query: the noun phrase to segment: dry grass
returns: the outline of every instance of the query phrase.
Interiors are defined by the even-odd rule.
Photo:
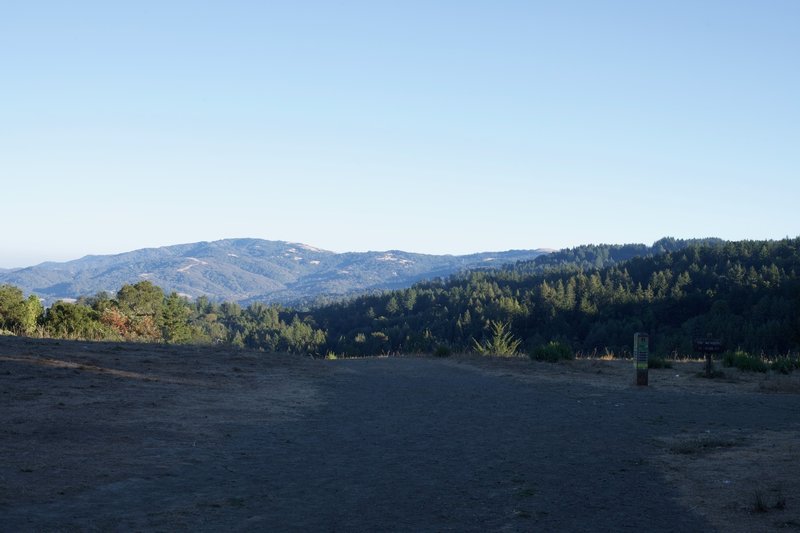
[[[800,464],[797,460],[797,448],[800,443],[800,431],[767,431],[745,436],[735,433],[716,435],[707,434],[663,440],[661,444],[664,452],[655,459],[667,479],[679,489],[683,504],[704,516],[718,530],[727,532],[778,531],[797,529],[800,524],[800,500],[791,497],[800,493]]]
[[[800,430],[745,434],[738,433],[685,435],[661,441],[662,453],[653,460],[668,481],[680,491],[682,503],[688,508],[704,516],[717,530],[734,533],[739,532],[800,530],[800,461],[797,456],[800,445]],[[460,356],[451,359],[450,363],[473,368],[477,371],[510,377],[533,383],[542,381],[580,383],[607,390],[616,390],[635,387],[635,372],[631,361],[604,357],[584,358],[556,363],[539,363],[527,360],[503,360]],[[676,360],[670,369],[650,369],[649,374],[649,388],[679,393],[725,395],[769,393],[800,394],[800,372],[787,376],[771,372],[764,374],[726,368],[724,377],[713,379],[699,379],[704,364],[703,360]]]
[[[501,358],[461,354],[446,358],[447,364],[469,367],[477,371],[509,376],[528,382],[564,382],[581,383],[597,387],[618,390],[635,386],[636,376],[632,360],[612,359],[605,357],[579,358],[552,363],[533,361],[527,357]],[[741,371],[735,368],[726,368],[723,376],[712,379],[703,379],[704,360],[671,360],[672,368],[649,369],[649,387],[664,390],[702,394],[738,393],[747,392],[769,392],[800,393],[800,373],[787,376],[770,372],[765,374]]]
[[[800,372],[796,372],[790,375],[774,374],[769,374],[764,379],[759,382],[759,390],[763,392],[786,393],[800,394]]]
[[[723,437],[708,435],[701,435],[703,436],[688,439],[678,440],[669,445],[669,450],[673,453],[686,455],[693,454],[698,454],[713,451],[722,448],[728,448],[737,445],[741,439],[727,437]]]

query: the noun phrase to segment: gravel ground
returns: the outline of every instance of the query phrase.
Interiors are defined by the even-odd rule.
[[[549,365],[538,374],[534,363],[403,357],[326,361],[221,349],[34,340],[0,337],[0,531],[217,531],[714,531],[747,530],[754,519],[760,530],[793,528],[798,504],[790,490],[786,508],[759,515],[697,495],[715,485],[692,485],[693,461],[703,461],[704,481],[727,475],[712,459],[718,453],[782,444],[796,451],[800,395],[766,394],[755,389],[715,384],[710,394],[696,378],[696,390],[658,385],[658,374],[647,388],[631,386],[633,374],[616,365],[579,362],[560,368]],[[731,455],[725,461],[742,465]]]

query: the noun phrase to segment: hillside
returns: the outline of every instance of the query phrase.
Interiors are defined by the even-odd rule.
[[[50,303],[58,299],[92,295],[102,291],[116,293],[122,285],[147,280],[169,292],[174,291],[193,298],[205,296],[215,301],[233,301],[237,302],[266,301],[272,303],[299,304],[378,290],[403,288],[423,279],[446,277],[462,270],[497,266],[536,258],[546,252],[542,250],[528,250],[481,253],[463,256],[418,254],[401,251],[335,253],[303,244],[255,239],[228,239],[137,250],[115,255],[90,256],[62,263],[48,262],[27,268],[0,271],[0,284],[11,284],[28,293],[34,293]]]
[[[689,239],[680,239],[665,237],[655,242],[650,246],[639,243],[617,244],[590,244],[558,250],[538,257],[532,260],[524,261],[505,266],[504,270],[528,274],[542,273],[548,271],[563,269],[586,270],[606,268],[634,258],[646,258],[669,252],[675,252],[691,246],[704,245],[719,245],[724,243],[723,239],[715,238]]]
[[[608,350],[618,353],[628,352],[634,331],[650,332],[655,354],[692,353],[691,338],[705,334],[721,339],[731,349],[741,348],[756,353],[783,354],[800,348],[800,238],[777,241],[750,241],[696,244],[655,255],[637,257],[599,269],[578,269],[573,262],[539,272],[542,263],[550,262],[552,255],[499,270],[469,273],[440,282],[420,283],[408,289],[363,297],[311,311],[312,322],[328,332],[328,349],[340,353],[367,355],[400,352],[432,352],[441,346],[457,352],[473,350],[476,342],[491,336],[490,323],[507,323],[511,333],[528,352],[553,340],[573,350],[590,353]],[[603,256],[609,251],[607,244],[593,247],[592,254]]]
[[[486,268],[418,282],[407,288],[378,292],[300,310],[255,301],[244,307],[231,302],[219,303],[203,297],[190,301],[165,291],[148,280],[125,286],[115,294],[81,299],[74,304],[56,303],[45,311],[37,298],[11,285],[0,285],[0,331],[78,339],[221,343],[273,352],[362,355],[394,353],[468,352],[514,353],[518,349],[533,353],[552,342],[563,353],[629,353],[633,331],[650,332],[652,352],[660,355],[692,353],[692,338],[707,335],[721,339],[726,348],[776,356],[797,353],[800,343],[800,238],[777,241],[750,241],[715,243],[681,243],[687,247],[654,255],[636,257],[599,269],[583,269],[573,264],[541,267],[543,271],[532,273],[529,261],[499,269]],[[288,262],[321,266],[326,255],[340,266],[365,264],[351,260],[354,254],[334,254],[287,243],[277,244]],[[418,267],[417,256],[400,252],[365,254],[372,269],[393,263],[394,272]],[[185,249],[182,266],[172,267],[181,274],[204,272],[212,263],[195,248]],[[606,255],[608,245],[586,247],[586,257]],[[494,342],[505,335],[507,340],[508,350]],[[303,250],[321,259],[302,258]],[[547,262],[549,255],[533,262]],[[652,253],[656,246],[641,250]]]

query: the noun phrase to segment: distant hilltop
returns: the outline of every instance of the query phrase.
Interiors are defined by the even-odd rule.
[[[27,268],[0,270],[0,283],[14,285],[26,292],[38,295],[48,303],[58,300],[89,296],[102,292],[116,293],[122,285],[147,280],[169,292],[174,291],[191,298],[205,296],[212,300],[246,303],[253,301],[289,304],[304,304],[368,292],[408,287],[421,280],[449,276],[463,270],[499,267],[506,264],[532,260],[551,251],[544,249],[518,250],[479,253],[459,256],[419,254],[396,250],[373,252],[336,253],[300,243],[241,238],[142,249],[114,255],[92,255],[68,262],[47,262]]]

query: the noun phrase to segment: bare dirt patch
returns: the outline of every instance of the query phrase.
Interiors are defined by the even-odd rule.
[[[533,361],[527,357],[489,357],[473,355],[459,355],[445,360],[449,364],[470,366],[493,375],[513,377],[531,382],[573,383],[616,390],[627,390],[635,387],[636,374],[631,360],[583,358],[552,363]],[[773,373],[745,372],[735,368],[722,368],[718,361],[715,365],[722,375],[711,380],[700,376],[703,372],[703,361],[678,360],[672,363],[672,368],[649,369],[649,387],[656,390],[697,394],[737,394],[755,392],[771,392],[800,394],[800,375],[785,376]]]
[[[698,434],[685,430],[656,440],[659,451],[653,460],[668,481],[679,489],[683,505],[706,518],[720,531],[735,532],[800,530],[800,434],[797,416],[786,417],[785,425],[792,429],[755,431],[710,429]],[[578,383],[617,390],[636,388],[634,370],[631,361],[592,359],[566,361],[554,364],[528,361],[524,358],[492,358],[469,356],[459,356],[451,360],[450,364],[471,366],[482,372],[511,377],[529,382]],[[769,373],[744,372],[735,368],[722,368],[723,377],[711,379],[701,377],[704,363],[699,361],[676,361],[670,369],[650,369],[648,388],[683,394],[747,397],[755,393],[769,393],[800,394],[800,376]]]
[[[721,531],[740,532],[779,530],[800,530],[800,467],[798,463],[798,445],[800,441],[800,431],[766,431],[758,433],[731,433],[713,436],[706,434],[681,436],[662,440],[664,451],[659,458],[666,478],[680,488],[682,502],[704,516]]]
[[[773,392],[792,390],[791,381],[730,371],[722,381],[697,378],[701,363],[677,364],[674,368],[650,371],[650,387],[635,388],[632,364],[624,361],[582,360],[560,364],[473,357],[320,361],[221,348],[52,341],[0,337],[0,531],[141,530],[198,531],[233,530],[569,531],[782,530],[794,528],[800,506],[796,454],[800,395]],[[749,510],[758,490],[767,512]]]
[[[213,458],[241,424],[292,420],[318,404],[312,376],[321,370],[306,360],[287,356],[266,357],[259,353],[223,349],[153,345],[24,340],[0,337],[0,447],[4,452],[0,470],[0,510],[22,505],[42,505],[74,496],[101,486],[123,485],[132,478],[168,476],[171,468]],[[206,451],[204,458],[198,458],[198,449]]]

